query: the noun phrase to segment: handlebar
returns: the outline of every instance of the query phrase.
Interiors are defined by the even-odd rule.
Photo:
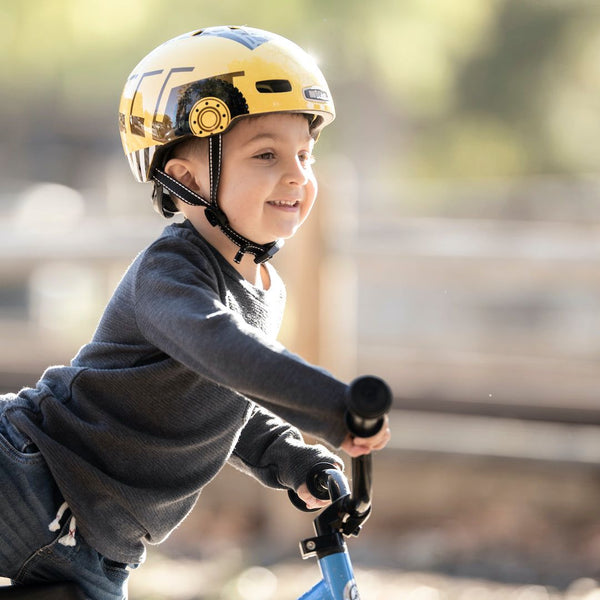
[[[315,530],[319,536],[335,533],[350,535],[357,535],[363,523],[369,516],[371,509],[372,483],[372,458],[370,454],[352,458],[352,482],[351,489],[343,472],[327,463],[319,463],[311,471],[307,479],[308,490],[316,497],[322,499],[330,499],[332,503],[314,520]],[[392,398],[391,391],[385,382],[378,378],[366,375],[355,380],[349,386],[347,397],[347,411],[345,416],[346,424],[350,433],[360,437],[370,437],[376,434],[383,425],[385,416],[390,409]],[[293,503],[298,507],[302,508],[297,501]]]
[[[352,435],[359,437],[370,437],[377,434],[383,425],[385,416],[391,407],[392,397],[391,391],[384,381],[372,376],[363,376],[353,381],[348,388],[346,403],[347,408],[345,419],[348,430]],[[318,498],[335,500],[337,498],[331,495],[327,479],[331,469],[326,468],[331,466],[324,463],[319,463],[310,471],[307,481],[309,491]],[[366,456],[352,459],[352,467],[353,497],[364,497],[366,491],[362,489],[366,479],[370,480],[370,468],[364,468]]]
[[[382,427],[385,415],[390,410],[392,399],[391,390],[383,380],[372,376],[363,376],[353,381],[348,388],[347,401],[346,424],[350,433],[358,437],[370,437],[376,434]]]
[[[383,425],[385,415],[389,412],[392,401],[392,393],[387,384],[381,379],[371,376],[364,376],[353,381],[348,389],[346,423],[351,434],[360,437],[369,437],[377,434]],[[357,457],[352,459],[352,496],[357,514],[368,514],[371,506],[372,486],[372,459],[370,454]]]
[[[324,557],[331,553],[344,551],[343,535],[358,535],[371,510],[372,484],[372,455],[368,454],[352,458],[352,482],[351,489],[343,472],[327,463],[319,463],[311,471],[307,479],[307,485],[310,492],[318,498],[331,500],[331,504],[320,513],[313,521],[316,537],[303,540],[300,545],[302,556],[306,558],[312,556]],[[347,398],[346,424],[351,434],[360,437],[370,437],[376,434],[384,423],[385,416],[391,407],[392,395],[386,383],[375,377],[367,376],[354,380],[349,387]]]

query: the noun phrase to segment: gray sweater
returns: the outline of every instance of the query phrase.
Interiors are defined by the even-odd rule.
[[[24,388],[8,413],[9,419],[39,447],[76,519],[78,531],[97,551],[118,562],[133,563],[143,560],[144,542],[159,543],[183,520],[195,503],[203,488],[228,461],[272,488],[298,488],[313,464],[321,460],[335,461],[335,456],[321,445],[306,446],[296,427],[339,447],[344,437],[343,411],[346,385],[283,348],[275,339],[280,325],[285,297],[284,286],[270,265],[271,288],[265,292],[252,286],[186,222],[172,225],[132,263],[109,302],[91,342],[81,349],[70,365],[48,368],[35,388]]]

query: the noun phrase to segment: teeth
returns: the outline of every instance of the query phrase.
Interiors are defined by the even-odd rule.
[[[271,204],[278,206],[283,206],[292,207],[296,205],[297,203],[297,201],[290,202],[282,201],[272,201]]]

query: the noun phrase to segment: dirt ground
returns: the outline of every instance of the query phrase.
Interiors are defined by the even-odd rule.
[[[130,589],[132,600],[294,600],[309,589],[319,578],[317,564],[290,561],[267,567],[251,567],[234,572],[235,557],[230,557],[222,562],[210,563],[197,563],[186,561],[157,560],[132,577]],[[361,600],[600,600],[600,585],[595,580],[583,578],[574,581],[563,591],[546,586],[526,584],[522,585],[504,584],[482,579],[458,578],[440,574],[420,572],[404,572],[392,569],[368,569],[359,567],[354,570]]]
[[[309,589],[319,578],[317,566],[313,564],[286,562],[268,567],[251,567],[237,571],[233,566],[236,561],[230,558],[211,563],[182,560],[154,559],[131,577],[130,590],[130,600],[294,600]],[[600,584],[595,580],[584,578],[576,580],[565,590],[560,591],[547,586],[503,584],[482,579],[457,578],[439,574],[420,572],[406,572],[390,569],[368,569],[357,567],[354,572],[362,600],[600,600]],[[8,585],[8,581],[0,578],[0,585]]]

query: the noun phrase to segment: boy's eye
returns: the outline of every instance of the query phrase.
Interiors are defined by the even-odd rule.
[[[306,167],[312,165],[315,161],[314,156],[309,152],[303,152],[298,155],[298,159],[302,166]],[[271,151],[266,151],[255,155],[254,158],[259,159],[257,160],[271,161],[276,158],[276,154]]]
[[[315,160],[315,158],[311,153],[307,152],[306,153],[302,153],[299,155],[299,159],[302,165],[304,166],[308,166],[314,164]]]
[[[274,153],[269,151],[269,152],[260,153],[254,157],[261,160],[271,160],[275,158],[275,154]]]

